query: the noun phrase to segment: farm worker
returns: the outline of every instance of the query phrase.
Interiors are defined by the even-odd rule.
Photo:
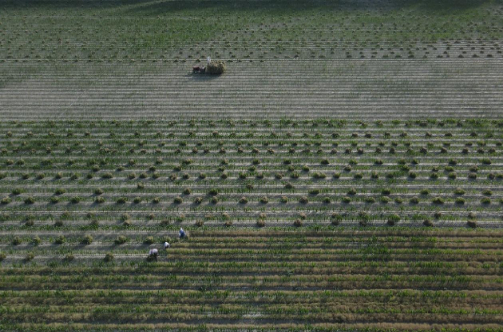
[[[184,230],[182,229],[184,228],[180,228],[179,235],[180,238],[184,238],[185,236],[186,235]]]
[[[155,248],[151,249],[150,249],[148,258],[147,259],[148,261],[152,261],[153,260],[157,261],[158,255],[158,250]]]
[[[164,242],[164,249],[167,250],[170,246],[171,245],[167,242]]]

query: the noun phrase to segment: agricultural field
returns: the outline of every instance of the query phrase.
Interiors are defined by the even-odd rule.
[[[503,107],[503,55],[501,50],[503,37],[502,0],[385,0],[377,1],[355,0],[340,1],[274,0],[247,1],[225,0],[148,0],[3,0],[0,5],[0,116],[8,120],[58,119],[62,117],[76,119],[141,119],[156,118],[175,120],[181,118],[281,118],[290,116],[316,118],[374,119],[459,117],[496,118]],[[207,56],[227,61],[228,73],[218,78],[202,78],[189,75],[192,65],[205,61]]]
[[[213,328],[281,327],[286,328],[357,328],[371,327],[404,329],[453,328],[497,328],[503,323],[502,302],[503,169],[501,120],[350,121],[318,120],[133,121],[6,122],[2,124],[0,249],[2,253],[2,329],[36,329],[44,327],[65,330],[67,320],[84,330],[102,324],[107,328],[187,328],[195,326]],[[158,262],[146,262],[147,250],[168,240],[173,247],[162,254]],[[177,240],[177,231],[181,226],[190,232],[189,240]]]
[[[312,0],[2,0],[0,8],[0,331],[279,331],[394,331],[398,330],[503,331],[503,116],[503,0]],[[207,56],[226,62],[227,72],[218,76],[190,74],[193,65],[205,63]],[[161,248],[166,240],[172,245],[154,261],[146,259],[151,248]],[[181,227],[190,235],[186,239],[177,237]]]

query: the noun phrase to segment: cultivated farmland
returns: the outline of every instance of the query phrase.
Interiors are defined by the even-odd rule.
[[[29,120],[66,117],[75,119],[96,118],[104,119],[159,118],[171,120],[194,117],[237,118],[262,118],[303,117],[309,111],[309,118],[362,118],[373,119],[459,117],[496,117],[503,107],[502,38],[503,34],[502,1],[464,0],[307,1],[303,0],[247,1],[224,0],[194,1],[44,0],[4,0],[0,5],[0,113],[3,119]],[[217,79],[188,76],[192,66],[208,56],[227,61],[228,73]]]
[[[503,3],[499,0],[270,1],[110,0],[7,0],[0,2],[0,331],[279,330],[478,330],[499,331],[503,325],[503,150],[503,80],[501,44],[503,37]],[[191,75],[191,66],[204,63],[207,56],[226,62],[227,72],[220,76]],[[161,251],[157,261],[146,261],[150,248],[161,248],[166,240],[172,248]],[[190,237],[178,239],[181,226]]]
[[[501,325],[501,246],[503,161],[501,155],[501,121],[477,120],[444,120],[353,122],[328,120],[202,121],[182,122],[5,122],[3,126],[1,186],[2,190],[3,320],[6,328],[37,328],[49,323],[55,328],[70,319],[83,329],[90,328],[89,321],[105,324],[110,329],[128,326],[170,328],[204,324],[210,327],[294,326],[317,322],[314,326],[357,328],[381,323],[383,328],[420,328],[445,326],[488,327]],[[173,247],[154,264],[144,261],[149,247],[169,240]],[[190,231],[190,240],[178,241],[175,237],[180,226]]]

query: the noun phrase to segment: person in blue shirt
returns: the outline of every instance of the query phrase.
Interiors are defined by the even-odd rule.
[[[184,230],[182,229],[184,228],[180,228],[179,234],[179,238],[185,238],[186,235]]]

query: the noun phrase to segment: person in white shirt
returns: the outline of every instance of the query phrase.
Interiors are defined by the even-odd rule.
[[[170,244],[168,242],[164,242],[164,248],[166,251],[169,247],[170,249]]]

